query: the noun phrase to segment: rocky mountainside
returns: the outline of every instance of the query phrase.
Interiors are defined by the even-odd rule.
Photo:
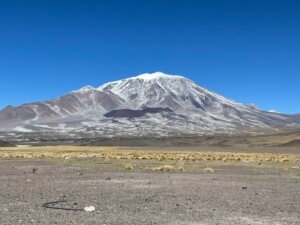
[[[162,136],[186,134],[195,135],[246,132],[263,132],[267,130],[300,128],[300,115],[287,115],[271,112],[263,111],[252,105],[246,105],[238,103],[199,86],[191,80],[181,76],[168,75],[160,72],[151,74],[144,74],[134,77],[104,84],[97,88],[87,86],[52,100],[30,103],[15,107],[9,106],[0,111],[0,132],[33,133],[53,135],[55,134],[77,136],[113,136],[136,135],[158,135]]]

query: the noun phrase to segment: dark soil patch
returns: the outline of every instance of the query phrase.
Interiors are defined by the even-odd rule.
[[[13,147],[15,146],[11,144],[11,143],[4,141],[0,140],[0,147]]]
[[[300,139],[296,139],[291,141],[281,145],[283,147],[300,147]]]

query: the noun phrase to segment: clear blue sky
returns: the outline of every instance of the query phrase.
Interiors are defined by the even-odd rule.
[[[0,5],[0,109],[9,104],[16,105],[26,102],[54,98],[85,85],[98,86],[106,82],[146,72],[160,71],[171,74],[183,74],[200,85],[242,103],[254,103],[266,110],[273,109],[285,113],[300,113],[300,1],[280,0],[253,0],[249,1],[213,0],[199,1],[179,0],[151,0],[147,1],[111,0],[103,1],[79,0],[18,0],[1,0]]]

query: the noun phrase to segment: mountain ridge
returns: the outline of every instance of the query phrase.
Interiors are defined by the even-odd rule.
[[[264,111],[252,105],[241,104],[200,86],[185,77],[178,75],[170,75],[159,72],[147,73],[104,84],[96,88],[88,85],[55,99],[24,104],[16,107],[9,106],[0,111],[0,132],[55,132],[65,134],[79,135],[86,132],[92,135],[123,135],[127,133],[134,135],[146,135],[150,133],[161,135],[184,133],[199,135],[208,134],[246,132],[259,129],[264,130],[289,129],[300,128],[299,115],[286,115],[278,113]],[[172,111],[160,110],[153,114],[142,110],[146,109],[169,109]],[[118,117],[106,117],[107,114],[112,115],[130,115]]]

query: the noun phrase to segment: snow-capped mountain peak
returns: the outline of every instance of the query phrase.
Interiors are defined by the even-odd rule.
[[[221,109],[223,104],[236,105],[242,106],[241,105],[233,101],[210,91],[199,86],[192,81],[182,76],[176,75],[170,75],[160,72],[153,73],[147,73],[117,81],[112,82],[102,85],[97,89],[101,91],[110,91],[126,100],[126,101],[131,103],[133,109],[141,109],[145,107],[159,107],[168,108],[189,114],[194,111],[204,111],[204,109],[210,107],[214,108],[214,111]]]
[[[0,131],[18,130],[22,132],[30,130],[35,131],[51,131],[70,132],[100,135],[147,135],[151,133],[157,135],[175,134],[179,133],[198,134],[233,133],[241,130],[293,128],[300,127],[300,116],[291,116],[263,111],[256,107],[242,104],[215,93],[200,86],[185,77],[177,75],[170,75],[160,72],[142,74],[132,77],[107,83],[97,88],[87,86],[52,100],[29,103],[16,107],[9,107],[0,111]]]
[[[164,79],[182,79],[185,77],[177,75],[172,75],[166,74],[162,72],[156,72],[152,73],[147,73],[141,74],[135,77],[132,77],[136,79],[150,80],[154,80],[163,78]]]
[[[130,77],[120,80],[106,83],[100,86],[98,89],[99,90],[104,91],[102,90],[112,89],[112,88],[121,84],[128,83],[137,82],[141,84],[142,83],[146,83],[144,84],[149,85],[149,83],[155,83],[163,81],[173,81],[173,82],[177,80],[188,80],[188,79],[182,76],[178,75],[172,75],[166,74],[162,72],[156,72],[152,73],[144,73],[136,76]]]

